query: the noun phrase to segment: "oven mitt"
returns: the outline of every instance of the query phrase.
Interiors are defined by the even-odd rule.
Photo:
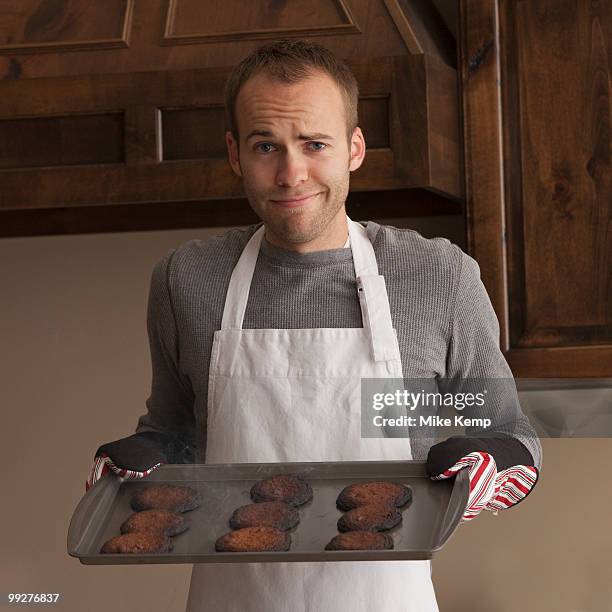
[[[123,479],[136,479],[145,477],[162,464],[167,463],[194,463],[193,450],[176,437],[163,433],[150,431],[137,433],[125,438],[100,446],[95,455],[93,467],[86,482],[86,491],[109,471],[113,472]]]
[[[461,469],[467,468],[469,472],[470,490],[467,506],[462,521],[468,521],[474,518],[484,509],[494,512],[512,507],[521,501],[531,492],[537,481],[539,473],[533,462],[532,456],[523,444],[515,438],[477,438],[453,437],[431,447],[427,458],[427,473],[434,480],[441,480],[453,477]]]

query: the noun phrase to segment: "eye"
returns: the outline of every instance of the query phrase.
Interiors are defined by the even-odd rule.
[[[263,142],[264,143],[258,143],[255,147],[256,152],[264,153],[265,154],[270,153],[273,149],[274,148],[272,144]]]
[[[313,141],[308,143],[308,144],[311,148],[313,151],[318,152],[323,151],[327,146],[327,144],[321,142],[315,141]]]

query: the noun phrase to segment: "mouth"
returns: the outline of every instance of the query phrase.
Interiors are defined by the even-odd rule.
[[[269,200],[274,204],[284,208],[291,208],[301,206],[306,204],[313,200],[321,193],[319,192],[313,194],[304,196],[297,196],[294,198],[279,199],[275,199]]]

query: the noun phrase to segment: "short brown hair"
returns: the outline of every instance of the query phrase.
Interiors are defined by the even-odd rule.
[[[348,139],[358,124],[358,86],[354,75],[345,63],[337,58],[329,49],[315,42],[283,39],[270,43],[258,48],[241,61],[231,72],[225,85],[225,109],[227,126],[236,140],[239,140],[235,110],[237,97],[241,89],[250,78],[262,72],[279,81],[291,84],[299,82],[312,75],[314,71],[319,70],[329,75],[339,88],[344,101]]]

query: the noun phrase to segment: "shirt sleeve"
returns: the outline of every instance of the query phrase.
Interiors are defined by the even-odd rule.
[[[491,426],[484,430],[479,424],[466,426],[466,436],[509,436],[517,439],[529,450],[538,469],[541,465],[541,445],[536,433],[521,409],[515,382],[512,372],[499,347],[499,324],[488,295],[480,277],[480,268],[475,260],[461,251],[460,270],[450,322],[450,337],[447,355],[446,382],[454,387],[453,391],[472,392],[487,389],[482,407],[478,405],[466,406],[460,411],[466,419],[491,419]]]
[[[152,375],[151,393],[146,401],[147,413],[139,418],[136,432],[153,431],[162,433],[177,439],[190,449],[195,449],[194,393],[189,378],[179,370],[179,339],[168,279],[174,250],[170,250],[154,268],[151,279],[147,312],[147,326],[151,357]]]

